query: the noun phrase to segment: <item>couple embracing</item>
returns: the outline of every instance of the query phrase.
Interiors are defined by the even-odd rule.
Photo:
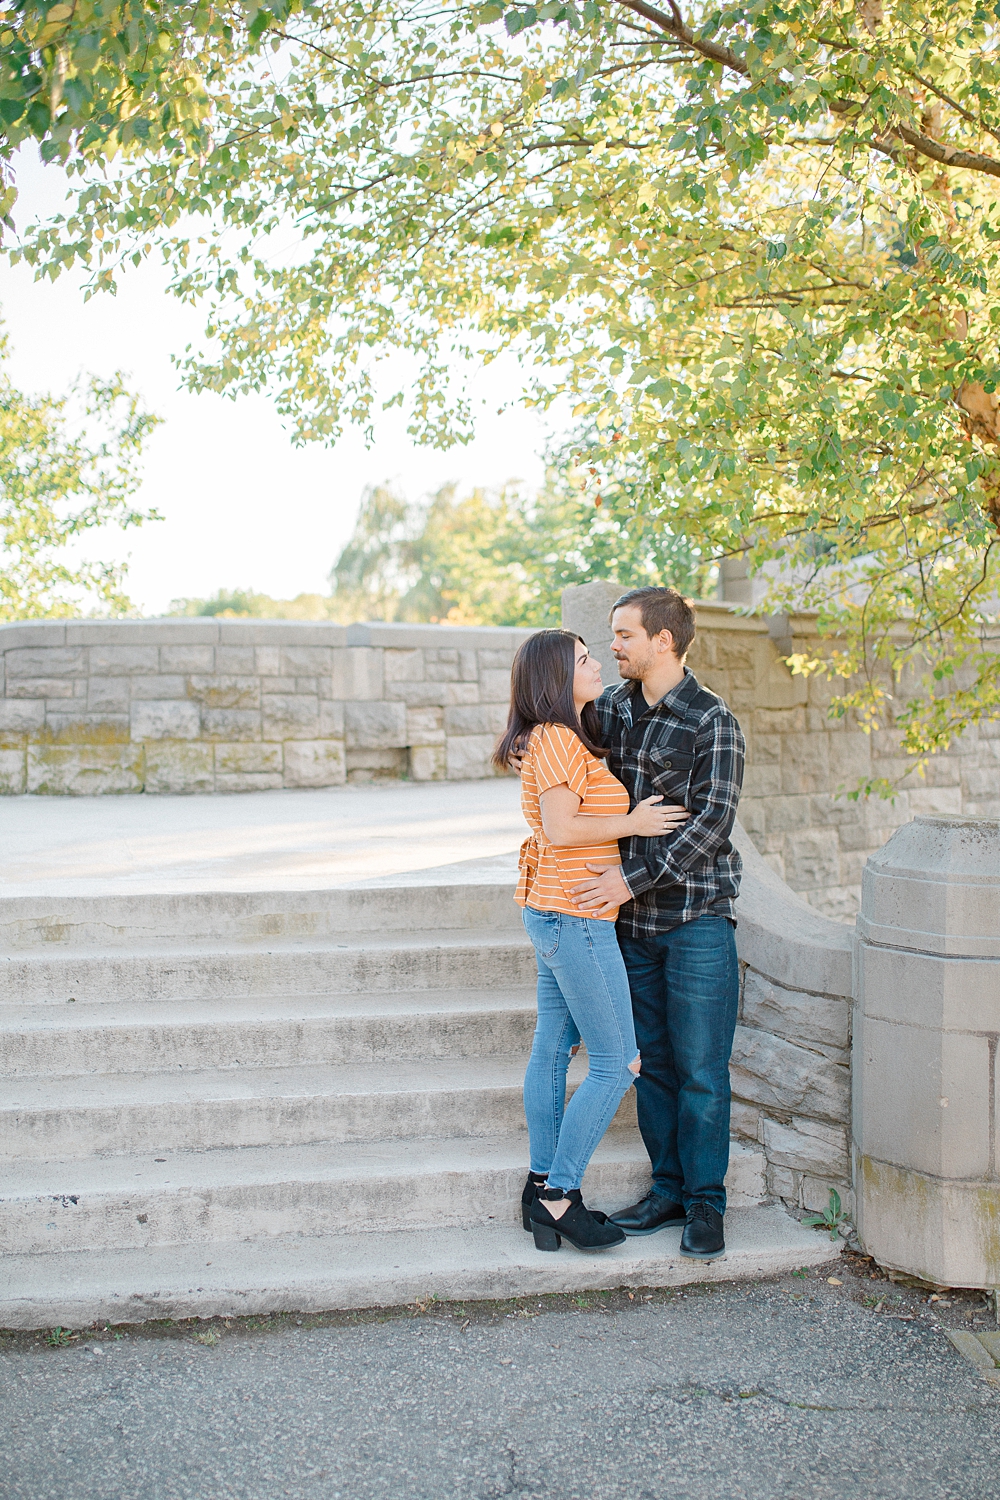
[[[671,588],[641,588],[622,595],[611,612],[612,647],[623,683],[602,691],[600,667],[580,638],[563,630],[541,630],[522,644],[513,664],[510,720],[494,756],[498,764],[521,770],[522,810],[532,832],[522,847],[517,899],[538,961],[538,1019],[523,1089],[532,1164],[522,1199],[524,1223],[539,1250],[558,1250],[562,1239],[589,1251],[682,1224],[681,1254],[707,1260],[723,1254],[730,1116],[729,1063],[739,1002],[734,907],[741,871],[740,857],[729,841],[743,776],[744,742],[738,723],[720,698],[701,687],[684,662],[696,628],[692,605]],[[580,1190],[584,1172],[627,1090],[634,1083],[640,1132],[652,1162],[652,1189],[640,1202],[606,1217],[585,1207]],[[588,1074],[566,1106],[566,1069],[582,1038],[587,1050]]]

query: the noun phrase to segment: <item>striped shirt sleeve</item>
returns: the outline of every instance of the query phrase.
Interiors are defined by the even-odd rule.
[[[539,795],[555,786],[566,785],[583,801],[587,786],[586,752],[580,738],[564,725],[545,725],[540,731],[535,749],[535,776]]]

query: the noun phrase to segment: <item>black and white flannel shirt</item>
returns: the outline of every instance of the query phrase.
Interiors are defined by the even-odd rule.
[[[682,804],[693,815],[676,830],[662,837],[621,839],[622,874],[633,898],[621,908],[617,927],[628,936],[643,937],[664,933],[706,913],[735,919],[734,903],[739,891],[742,862],[730,839],[743,780],[745,743],[738,721],[720,698],[703,687],[686,667],[683,681],[652,706],[647,705],[638,682],[627,681],[604,691],[596,703],[610,770],[628,789],[632,807],[651,795],[662,794],[665,804]]]

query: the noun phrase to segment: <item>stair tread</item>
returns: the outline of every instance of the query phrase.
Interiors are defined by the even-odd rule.
[[[372,1177],[395,1177],[527,1167],[527,1134],[523,1132],[489,1137],[426,1138],[371,1142],[329,1142],[168,1152],[162,1163],[147,1153],[56,1161],[22,1161],[5,1164],[0,1203],[27,1197],[55,1197],[114,1192],[199,1189],[220,1184],[233,1186],[268,1183],[298,1178],[348,1181],[362,1174]],[[648,1161],[637,1131],[610,1131],[599,1144],[592,1159],[595,1163]],[[748,1150],[733,1144],[733,1157]]]
[[[292,996],[154,1000],[148,1001],[83,1001],[73,1008],[17,1004],[0,1004],[0,1034],[30,1030],[34,1032],[159,1026],[257,1022],[381,1016],[392,1017],[473,1011],[483,1013],[514,1009],[535,1009],[534,987],[501,987],[485,990],[466,988],[365,993],[351,992]]]
[[[392,1062],[298,1065],[278,1068],[256,1067],[51,1077],[23,1077],[6,1080],[0,1118],[24,1111],[100,1108],[238,1099],[278,1100],[333,1095],[341,1097],[364,1095],[522,1087],[525,1061],[524,1056],[494,1056],[487,1058],[442,1058]],[[581,1070],[581,1060],[575,1059],[577,1072]]]
[[[118,945],[95,945],[47,944],[8,952],[5,957],[6,965],[69,964],[131,961],[170,957],[186,959],[210,956],[237,956],[267,954],[387,952],[449,948],[526,948],[531,946],[522,927],[507,928],[477,928],[411,929],[386,933],[335,934],[327,937],[231,938],[184,940],[175,937],[158,941],[131,941]]]
[[[529,1235],[509,1226],[409,1230],[316,1237],[299,1236],[193,1245],[5,1257],[0,1270],[0,1326],[26,1328],[54,1325],[81,1326],[97,1319],[120,1321],[397,1305],[434,1295],[442,1300],[500,1298],[628,1285],[656,1286],[757,1278],[826,1263],[839,1254],[840,1245],[798,1223],[777,1206],[730,1210],[726,1222],[728,1253],[723,1260],[707,1263],[679,1257],[679,1229],[670,1229],[589,1255],[565,1245],[559,1254],[536,1252]]]

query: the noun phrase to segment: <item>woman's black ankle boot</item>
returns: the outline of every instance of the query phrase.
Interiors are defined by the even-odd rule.
[[[530,1171],[524,1186],[521,1197],[522,1227],[527,1232],[531,1232],[530,1210],[539,1189],[544,1186],[547,1179],[546,1174]]]
[[[579,1190],[564,1191],[560,1189],[547,1188],[538,1190],[529,1214],[536,1249],[544,1251],[559,1250],[563,1237],[580,1250],[596,1250],[623,1243],[626,1237],[618,1227],[606,1221],[602,1222],[587,1210]],[[547,1201],[558,1201],[564,1198],[570,1199],[570,1207],[556,1220],[548,1210]]]

